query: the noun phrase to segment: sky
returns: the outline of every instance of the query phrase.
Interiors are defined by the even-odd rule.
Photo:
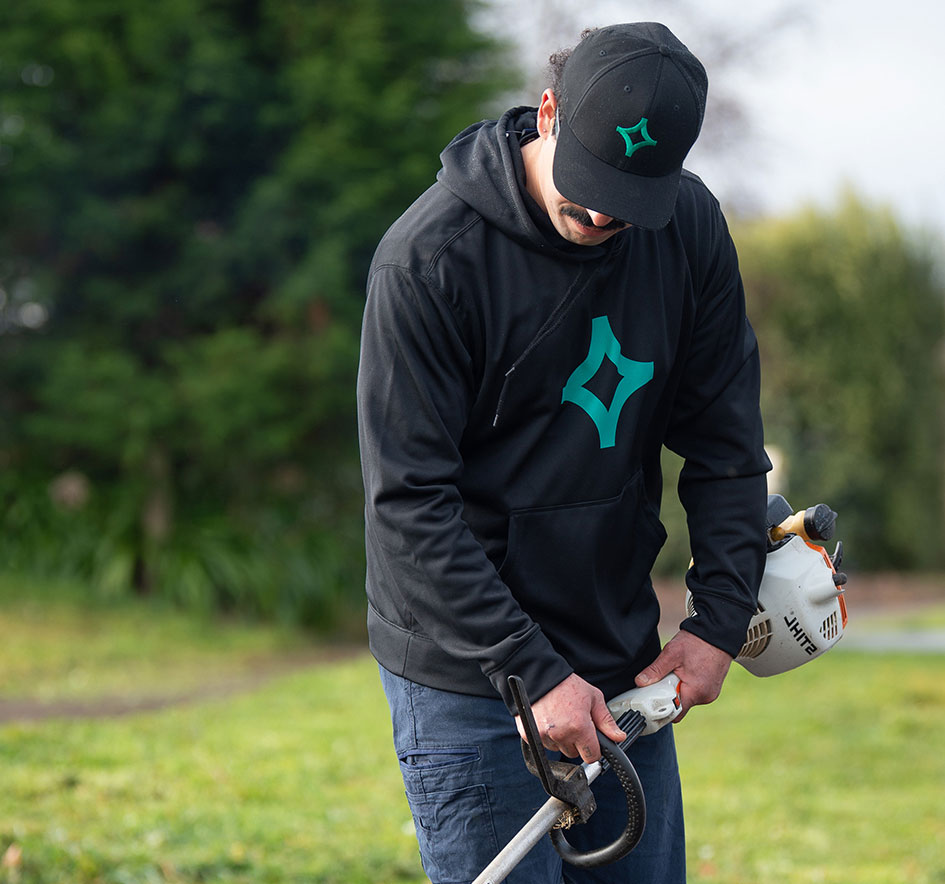
[[[945,4],[937,0],[751,0],[581,0],[534,0],[524,5],[512,0],[495,0],[506,35],[521,15],[518,31],[523,61],[541,68],[551,50],[574,42],[582,27],[636,20],[663,21],[707,65],[710,81],[707,121],[723,97],[734,99],[746,113],[747,130],[738,129],[730,147],[694,148],[687,164],[723,199],[739,200],[757,211],[779,215],[809,203],[829,208],[847,186],[873,203],[890,206],[905,225],[932,231],[945,242],[945,172],[940,161],[945,135]],[[755,50],[738,52],[728,61],[712,61],[721,39],[732,38]],[[534,14],[514,11],[528,5]]]

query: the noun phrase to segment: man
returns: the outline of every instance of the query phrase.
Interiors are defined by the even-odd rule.
[[[518,108],[461,132],[444,151],[438,180],[390,229],[376,252],[369,279],[359,380],[359,419],[365,489],[369,636],[392,712],[395,743],[427,873],[434,883],[472,880],[547,797],[522,763],[507,676],[523,677],[546,749],[592,761],[600,755],[596,732],[622,739],[604,699],[675,672],[681,679],[682,712],[715,699],[755,607],[764,560],[765,475],[756,344],[747,320],[735,252],[716,200],[682,164],[702,125],[707,84],[704,68],[663,25],[636,22],[588,32],[573,51],[552,58],[557,73],[536,108]],[[525,882],[600,881],[681,882],[685,877],[683,822],[672,728],[665,728],[630,748],[647,797],[648,824],[640,845],[618,864],[589,871],[564,866],[545,839],[507,880]],[[694,565],[686,576],[697,609],[661,652],[657,629],[659,610],[648,573],[666,536],[658,517],[661,493],[660,452],[664,443],[685,458],[678,489],[688,517]],[[603,776],[594,787],[600,808],[588,824],[570,829],[569,840],[580,850],[612,841],[626,820],[616,778]]]

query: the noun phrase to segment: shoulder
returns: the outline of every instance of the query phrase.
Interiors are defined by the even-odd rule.
[[[690,233],[708,233],[715,227],[727,229],[720,203],[699,176],[685,169],[681,178],[674,219],[681,229]]]
[[[704,281],[720,272],[727,274],[737,272],[737,258],[726,220],[718,199],[698,176],[684,169],[681,181],[676,207],[671,224],[685,251],[694,279]]]
[[[371,267],[371,276],[381,267],[395,267],[423,278],[432,278],[438,265],[458,243],[471,236],[477,227],[482,226],[482,217],[443,186],[437,182],[421,195],[389,228],[377,247]]]

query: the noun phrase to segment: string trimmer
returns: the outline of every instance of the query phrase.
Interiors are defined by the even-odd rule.
[[[640,736],[655,732],[676,718],[680,709],[678,676],[672,674],[650,686],[632,689],[610,700],[607,705],[627,739],[617,745],[598,732],[602,760],[581,765],[549,760],[543,749],[524,685],[515,675],[508,680],[526,735],[521,747],[529,770],[539,778],[550,798],[471,884],[499,884],[548,832],[554,846],[565,861],[584,868],[615,862],[637,846],[645,828],[645,799],[638,776],[624,751]],[[769,495],[767,511],[767,555],[757,608],[736,661],[754,675],[765,677],[789,671],[825,653],[839,641],[848,621],[842,588],[847,578],[838,571],[843,554],[840,541],[831,556],[817,542],[831,539],[837,515],[824,503],[795,513],[782,495]],[[571,824],[586,822],[597,806],[589,784],[613,766],[627,798],[628,820],[621,835],[611,844],[584,853],[570,846],[564,833]],[[691,617],[695,612],[692,597],[687,590],[687,608]]]

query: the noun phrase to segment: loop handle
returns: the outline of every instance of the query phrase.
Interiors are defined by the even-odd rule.
[[[646,810],[643,789],[637,772],[621,747],[602,734],[598,732],[602,756],[606,759],[617,775],[626,796],[628,817],[624,830],[611,844],[584,852],[578,851],[568,842],[563,829],[553,829],[550,834],[554,847],[564,861],[581,868],[591,868],[615,862],[625,856],[636,847],[642,837],[646,821]]]

